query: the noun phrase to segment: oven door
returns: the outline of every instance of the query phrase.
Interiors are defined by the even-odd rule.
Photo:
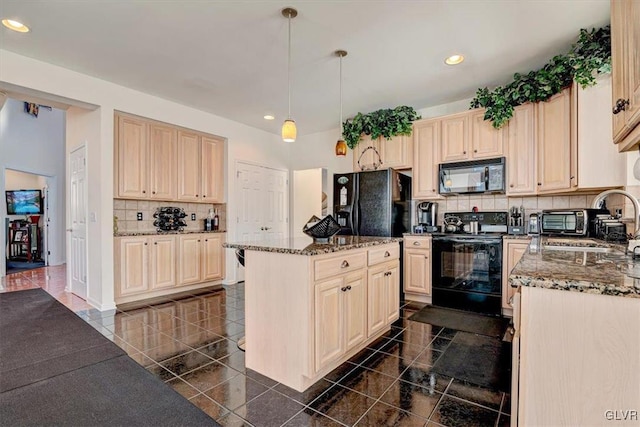
[[[432,289],[432,301],[434,305],[488,314],[501,315],[502,267],[502,237],[468,236],[439,236],[433,238]]]

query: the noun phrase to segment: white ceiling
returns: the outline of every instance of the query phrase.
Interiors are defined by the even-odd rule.
[[[581,28],[599,27],[609,23],[609,0],[494,0],[402,1],[306,0],[129,1],[65,0],[1,0],[0,18],[13,18],[31,26],[31,33],[17,34],[1,27],[0,48],[5,49],[146,92],[277,134],[287,113],[287,20],[281,16],[281,8],[293,5],[300,13],[292,22],[292,114],[301,135],[337,128],[339,112],[339,60],[332,53],[339,48],[349,52],[343,60],[344,116],[402,105],[424,108],[474,96],[476,88],[506,83],[514,72],[526,72],[541,66],[554,55],[567,51]],[[444,57],[459,52],[467,57],[463,64],[453,67],[443,64]],[[272,123],[262,118],[267,112],[277,117]]]

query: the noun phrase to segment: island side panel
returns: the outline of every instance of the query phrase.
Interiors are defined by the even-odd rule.
[[[310,375],[312,370],[313,352],[313,302],[311,278],[312,267],[311,263],[312,257],[271,252],[249,250],[244,253],[246,258],[245,287],[245,323],[246,349],[245,358],[247,367],[295,389],[301,389],[304,385],[303,375]]]
[[[622,410],[638,410],[640,399],[640,299],[529,287],[523,286],[521,304],[521,334],[518,426],[537,425],[603,425],[607,423],[607,411],[617,411],[619,417]],[[615,422],[616,425],[637,425],[637,419]]]

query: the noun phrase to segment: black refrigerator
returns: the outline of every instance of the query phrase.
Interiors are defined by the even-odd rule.
[[[402,237],[403,233],[410,232],[411,214],[410,210],[411,194],[411,178],[392,169],[369,171],[356,173],[334,174],[333,192],[334,216],[341,228],[339,234],[346,235],[375,236],[393,236]]]

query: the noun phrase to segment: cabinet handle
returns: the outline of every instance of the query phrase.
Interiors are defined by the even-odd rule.
[[[351,290],[352,288],[349,284],[346,288],[347,290]]]
[[[422,245],[421,244],[419,241],[415,241],[414,240],[413,245],[418,246]]]
[[[344,260],[341,265],[341,268],[345,268],[349,267],[349,265],[348,261]]]
[[[345,291],[346,293],[347,289],[346,287],[342,287],[341,289],[344,293]]]
[[[389,251],[385,251],[384,256],[385,257],[390,257],[391,253],[390,255]]]
[[[538,181],[537,185],[540,186],[543,184],[539,182]]]
[[[571,176],[570,178],[571,180],[575,179],[575,176]]]
[[[623,99],[621,98],[617,100],[615,105],[612,111],[614,115],[626,110],[626,108],[629,104],[629,99]]]

